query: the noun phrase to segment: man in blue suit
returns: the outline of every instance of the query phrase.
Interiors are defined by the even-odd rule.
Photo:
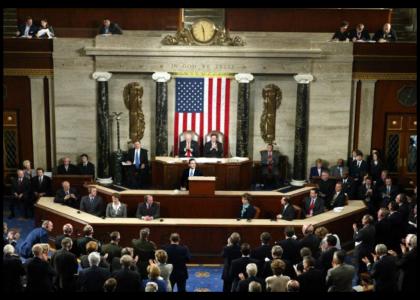
[[[312,167],[311,166],[309,178],[311,181],[313,177],[321,177],[322,171],[326,170],[323,166],[323,161],[321,159],[317,159],[316,162],[316,166]]]
[[[52,231],[53,227],[53,223],[48,220],[46,220],[42,222],[42,226],[34,229],[30,232],[20,247],[19,252],[20,255],[25,258],[29,258],[32,257],[32,249],[33,245],[40,243],[48,243],[48,233]]]
[[[38,30],[37,26],[33,25],[33,21],[31,17],[27,17],[25,23],[18,26],[18,31],[16,32],[16,36],[18,37],[22,37],[33,38],[36,34],[38,31]]]
[[[241,209],[239,214],[239,218],[242,219],[252,219],[255,217],[256,211],[254,207],[251,203],[251,197],[248,193],[244,193],[246,194],[242,195],[242,202]]]

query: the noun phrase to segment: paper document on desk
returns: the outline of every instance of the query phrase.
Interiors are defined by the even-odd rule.
[[[333,211],[338,213],[343,211],[344,207],[335,207],[333,210]]]

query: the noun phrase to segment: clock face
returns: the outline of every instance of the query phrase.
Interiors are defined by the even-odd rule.
[[[415,106],[417,103],[417,91],[415,86],[403,86],[398,92],[398,99],[401,104],[408,107]]]
[[[211,21],[206,19],[202,19],[195,22],[194,22],[191,28],[191,31],[194,38],[197,42],[204,43],[210,42],[214,37],[216,32],[216,28],[214,23]]]

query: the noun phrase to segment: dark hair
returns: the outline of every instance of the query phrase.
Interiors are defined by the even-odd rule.
[[[319,192],[317,188],[311,188],[310,192],[311,191],[315,191],[316,194],[318,194],[318,192]]]
[[[330,234],[329,236],[328,234],[326,240],[328,245],[331,246],[336,246],[337,242],[337,238],[334,235]]]
[[[371,180],[372,182],[372,178],[369,176],[364,179],[366,180]]]
[[[83,157],[86,157],[88,160],[88,155],[84,153],[80,155],[81,159]]]
[[[121,234],[117,231],[113,231],[110,235],[110,239],[113,241],[116,241],[117,239],[120,235]]]
[[[112,196],[116,198],[120,199],[120,194],[118,193],[113,193]]]
[[[218,137],[219,136],[215,133],[213,133],[209,136],[211,137],[214,136]]]
[[[173,242],[179,242],[180,240],[180,235],[177,233],[171,233],[170,237],[170,241]]]
[[[252,199],[250,194],[249,193],[245,193],[240,197],[244,198],[249,202],[251,202]]]
[[[349,26],[349,22],[347,21],[342,21],[340,28],[341,27]]]
[[[287,226],[284,231],[284,233],[285,233],[287,237],[292,237],[295,233],[294,227],[290,226]]]
[[[309,267],[313,267],[315,264],[315,259],[311,256],[307,256],[303,258],[303,262],[306,262]]]
[[[390,203],[389,201],[390,209],[393,211],[397,211],[399,207],[397,203],[395,201],[391,201]]]
[[[24,19],[27,21],[27,20],[31,20],[34,19],[30,16],[28,16]]]
[[[340,264],[344,263],[345,258],[346,256],[346,252],[343,250],[337,250],[339,251],[335,251],[335,253],[334,253],[336,257],[336,258]]]
[[[41,167],[39,167],[35,170],[37,171],[42,170],[40,171],[44,172],[44,169]]]
[[[194,160],[196,159],[192,158],[188,160],[190,161],[187,163],[191,163],[192,161],[196,161]]]
[[[363,158],[363,152],[359,150],[356,150],[356,156],[362,156]]]
[[[241,251],[242,255],[249,255],[251,250],[250,244],[246,243],[242,243],[241,246]]]
[[[312,256],[312,252],[310,248],[308,247],[305,247],[301,248],[300,252],[300,256],[303,258],[307,256]]]
[[[41,18],[40,22],[41,20],[41,22],[44,21],[47,23],[48,23],[48,20],[45,18]]]
[[[260,235],[260,239],[263,243],[267,244],[271,239],[271,234],[268,232],[264,232]]]

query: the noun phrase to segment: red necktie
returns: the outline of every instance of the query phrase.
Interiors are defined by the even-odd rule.
[[[272,168],[272,152],[269,152],[268,155],[268,170],[271,174]]]
[[[186,155],[187,157],[191,157],[191,154],[190,145],[191,144],[187,143],[187,150]]]
[[[315,199],[312,198],[311,201],[309,208],[309,214],[312,215],[315,204]]]

